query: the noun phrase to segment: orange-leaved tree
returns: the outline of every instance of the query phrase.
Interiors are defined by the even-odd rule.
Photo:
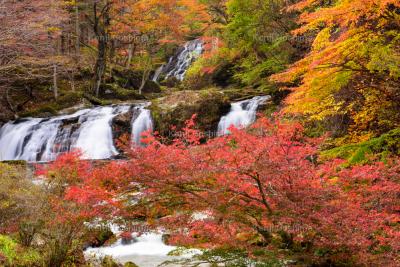
[[[274,81],[288,83],[293,91],[287,100],[286,112],[305,115],[315,121],[333,122],[336,128],[340,124],[340,130],[349,130],[352,136],[352,141],[364,140],[400,125],[399,106],[400,44],[399,30],[400,26],[400,3],[395,0],[359,0],[349,1],[345,0],[331,1],[323,6],[320,1],[312,0],[305,0],[292,5],[291,9],[302,11],[300,19],[301,27],[293,32],[298,35],[307,34],[315,37],[310,53],[304,58],[293,64],[286,72],[273,76]]]

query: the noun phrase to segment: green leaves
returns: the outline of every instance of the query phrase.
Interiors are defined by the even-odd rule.
[[[264,79],[272,74],[283,70],[289,61],[294,50],[290,43],[289,31],[293,28],[294,24],[289,14],[281,12],[285,5],[284,1],[272,1],[268,0],[262,1],[256,1],[254,0],[248,1],[231,0],[227,2],[227,8],[230,19],[226,29],[225,38],[230,48],[238,52],[236,59],[236,69],[235,78],[245,85],[259,86],[268,82]]]

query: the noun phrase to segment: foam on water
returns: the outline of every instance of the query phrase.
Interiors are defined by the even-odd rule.
[[[218,135],[222,135],[229,134],[229,129],[232,125],[237,128],[243,128],[248,126],[252,124],[256,120],[256,116],[257,110],[260,105],[264,103],[272,97],[268,96],[257,96],[251,99],[233,103],[231,105],[231,109],[229,113],[221,118],[218,127]]]
[[[115,117],[120,114],[126,113],[134,109],[138,111],[138,116],[132,119],[132,133],[135,141],[139,144],[141,133],[152,129],[152,123],[150,111],[145,108],[147,106],[142,104],[137,106],[123,105],[100,107],[80,110],[70,115],[65,115],[48,118],[27,118],[22,120],[9,122],[0,129],[0,160],[24,160],[32,162],[39,161],[52,161],[61,153],[68,152],[75,149],[81,150],[85,159],[106,159],[115,156],[119,153],[114,144],[112,128],[112,122]]]
[[[142,135],[142,133],[153,130],[153,123],[150,110],[146,109],[144,105],[140,107],[135,107],[135,109],[137,109],[138,116],[137,117],[133,117],[132,124],[132,140],[134,145],[143,145],[141,141]]]
[[[152,80],[156,82],[158,81],[160,76],[163,74],[165,75],[165,80],[171,77],[175,77],[178,80],[182,81],[184,78],[187,71],[192,63],[197,59],[198,59],[203,52],[203,42],[201,39],[197,39],[188,42],[180,49],[178,51],[174,56],[170,58],[168,63],[164,65],[157,69],[154,75]]]

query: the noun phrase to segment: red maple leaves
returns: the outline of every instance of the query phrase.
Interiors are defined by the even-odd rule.
[[[233,129],[230,135],[213,139],[204,144],[200,144],[201,135],[193,128],[193,120],[188,121],[183,138],[176,140],[171,144],[164,144],[154,137],[147,137],[147,147],[131,149],[129,160],[94,168],[83,169],[72,160],[72,165],[82,179],[67,189],[66,199],[96,211],[92,216],[102,216],[104,212],[129,218],[147,217],[148,223],[163,226],[171,232],[170,242],[201,247],[229,246],[247,248],[262,245],[274,250],[274,238],[284,235],[286,247],[298,245],[305,253],[322,248],[335,257],[356,257],[359,262],[392,262],[399,250],[399,209],[400,175],[398,157],[387,164],[380,163],[344,169],[338,161],[322,163],[317,161],[319,140],[305,137],[301,125],[295,123],[275,122],[262,118],[247,131]],[[70,168],[62,165],[71,163],[62,158],[52,165],[64,170]]]

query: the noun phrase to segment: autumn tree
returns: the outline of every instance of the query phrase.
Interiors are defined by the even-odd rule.
[[[169,243],[208,248],[227,247],[246,250],[251,254],[261,248],[280,254],[279,249],[284,248],[306,255],[313,262],[323,262],[327,260],[336,262],[350,261],[355,264],[364,263],[388,264],[395,263],[397,259],[399,235],[397,229],[399,220],[397,192],[400,188],[399,179],[398,158],[388,161],[386,166],[380,163],[346,169],[341,166],[342,161],[318,162],[317,151],[321,139],[311,139],[304,136],[302,127],[297,123],[277,122],[273,123],[263,118],[248,131],[231,129],[231,135],[214,139],[205,144],[200,144],[201,133],[193,129],[194,121],[189,121],[180,138],[168,145],[151,136],[145,135],[143,141],[149,146],[130,150],[130,160],[98,168],[68,190],[67,198],[83,206],[92,205],[94,200],[112,204],[115,213],[128,223],[141,218],[146,218],[148,224],[155,227],[162,226],[170,231]],[[135,194],[139,189],[141,194]]]
[[[140,93],[149,77],[151,70],[154,70],[155,61],[163,61],[165,56],[162,52],[168,46],[180,44],[188,39],[201,35],[209,23],[209,16],[205,5],[196,0],[187,0],[183,1],[125,1],[116,6],[115,12],[120,14],[114,22],[112,34],[119,44],[120,42],[119,53],[127,55],[126,62],[127,67],[133,67],[143,72],[141,85],[139,89]]]
[[[9,110],[13,113],[17,112],[28,102],[33,99],[32,88],[27,84],[41,80],[40,82],[54,80],[54,66],[61,62],[65,63],[65,58],[61,57],[58,51],[57,41],[60,34],[63,23],[66,18],[64,10],[63,1],[54,1],[50,3],[46,1],[19,1],[5,0],[0,3],[1,34],[0,47],[0,75],[1,89]],[[12,90],[26,91],[26,99],[15,101],[12,97]],[[57,98],[56,84],[53,84],[55,95]],[[19,86],[20,81],[25,81],[25,86]]]
[[[348,130],[351,136],[350,141],[361,141],[399,126],[399,101],[398,97],[399,77],[399,11],[400,7],[398,1],[324,1],[325,5],[321,6],[321,1],[311,1],[307,0],[293,5],[290,9],[302,11],[300,19],[301,27],[293,32],[298,35],[307,33],[315,36],[311,52],[304,58],[298,61],[282,74],[276,75],[274,80],[291,84],[293,92],[287,100],[287,105],[286,111],[293,114],[301,114],[313,121],[322,121],[339,137]]]
[[[210,82],[219,84],[219,80],[229,80],[220,84],[223,86],[234,83],[242,87],[251,88],[270,93],[275,90],[267,78],[271,75],[285,69],[288,63],[292,62],[296,56],[301,55],[307,44],[307,39],[297,38],[292,38],[291,31],[296,28],[295,20],[298,12],[284,12],[285,8],[289,5],[288,1],[275,0],[247,1],[230,0],[228,1],[206,1],[210,15],[214,19],[213,23],[208,29],[205,35],[210,38],[218,38],[220,45],[212,57],[199,59],[188,72],[189,76],[195,76],[188,82],[196,84],[197,76],[205,78],[211,75],[222,76],[222,78],[217,78]]]

